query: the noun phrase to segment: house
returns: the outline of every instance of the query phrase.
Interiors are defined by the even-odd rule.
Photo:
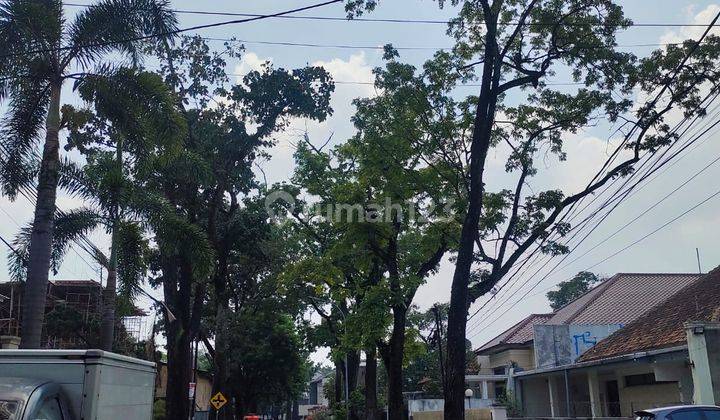
[[[538,366],[534,369],[514,373],[511,379],[525,417],[628,417],[636,410],[666,405],[695,403],[712,404],[720,401],[720,360],[717,356],[720,349],[720,270],[717,269],[697,280],[686,282],[685,286],[655,305],[643,299],[633,301],[636,308],[643,308],[641,315],[593,345],[576,358],[554,366]]]
[[[515,385],[507,379],[516,373],[571,363],[599,341],[645,314],[648,310],[699,278],[700,274],[648,273],[619,273],[598,285],[573,301],[552,313],[530,315],[476,350],[480,371],[477,375],[467,375],[466,380],[476,397],[494,399],[504,394],[507,388]]]
[[[301,399],[297,402],[298,406],[298,411],[297,411],[299,418],[303,419],[310,415],[316,410],[329,407],[329,402],[325,394],[324,390],[326,386],[332,386],[333,375],[320,372],[317,372],[309,382],[307,390]]]

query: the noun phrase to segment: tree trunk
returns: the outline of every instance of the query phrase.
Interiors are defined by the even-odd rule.
[[[20,348],[27,349],[40,348],[49,274],[54,225],[54,216],[56,209],[56,193],[58,182],[60,114],[60,101],[62,82],[58,80],[51,83],[50,92],[50,100],[46,122],[46,135],[38,181],[37,196],[29,248],[29,257],[27,271],[27,279],[24,294]]]
[[[110,267],[108,271],[107,283],[102,293],[103,297],[103,308],[100,332],[101,340],[101,349],[107,351],[112,351],[114,340],[115,318],[115,309],[117,282],[117,260],[115,247],[116,233],[113,231],[113,243],[111,253]]]
[[[182,327],[179,320],[169,324],[167,331],[168,346],[167,347],[167,368],[168,372],[166,396],[166,419],[184,419],[188,417],[189,411],[188,384],[192,377],[192,373],[191,369],[192,361],[191,340],[187,330]]]
[[[350,397],[348,403],[350,409],[349,412],[349,416],[350,420],[359,420],[360,418],[358,411],[358,407],[355,407],[352,403],[352,396],[358,385],[358,376],[360,364],[360,356],[359,352],[354,351],[347,353],[347,357],[348,389],[348,393]]]
[[[388,403],[388,420],[402,420],[404,417],[403,386],[403,373],[402,375],[405,338],[406,309],[397,306],[393,308],[393,329],[389,344],[388,355],[386,367],[388,378],[388,389],[387,393]]]
[[[334,402],[336,407],[340,406],[341,402],[343,399],[343,395],[342,390],[343,388],[341,384],[344,376],[342,362],[338,361],[335,361],[335,369],[334,392]]]
[[[227,361],[226,352],[231,350],[228,348],[225,330],[228,327],[225,325],[227,317],[226,312],[227,300],[224,305],[219,305],[217,309],[215,336],[215,356],[213,360],[214,363],[213,388],[212,394],[214,395],[218,392],[222,392],[226,396],[230,394],[227,381]],[[218,412],[217,420],[231,420],[234,415],[229,405],[226,408]]]
[[[110,257],[109,262],[107,283],[103,292],[103,307],[100,336],[101,336],[101,349],[108,351],[112,351],[114,342],[115,321],[116,307],[117,283],[118,253],[120,221],[120,197],[123,191],[116,191],[115,204],[113,210],[113,220]],[[123,143],[122,138],[118,138],[116,146],[116,163],[122,178],[123,170]]]
[[[376,349],[374,346],[366,350],[365,390],[365,416],[366,420],[380,420],[377,405],[377,368]]]
[[[290,418],[291,420],[295,420],[299,419],[299,405],[297,400],[292,402],[292,415]]]
[[[181,256],[168,258],[163,265],[163,285],[165,298],[176,318],[173,322],[166,320],[167,332],[168,379],[166,397],[167,419],[185,419],[190,415],[189,383],[192,379],[192,342],[197,336],[200,324],[200,315],[205,292],[202,284],[197,284],[193,293],[193,266]]]
[[[474,122],[470,161],[470,188],[467,212],[462,227],[457,259],[451,290],[450,305],[448,315],[447,346],[447,362],[445,370],[444,403],[444,418],[449,419],[464,419],[464,399],[466,356],[466,331],[469,300],[469,281],[474,255],[475,242],[478,236],[478,226],[482,210],[484,187],[483,175],[488,151],[490,146],[491,132],[494,119],[497,96],[493,92],[493,85],[496,85],[499,76],[496,72],[497,49],[495,35],[497,16],[487,16],[488,21],[481,88]]]

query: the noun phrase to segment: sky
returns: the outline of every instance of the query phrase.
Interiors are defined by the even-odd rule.
[[[579,271],[587,270],[607,276],[620,272],[697,272],[696,247],[700,254],[703,272],[720,265],[720,247],[716,246],[720,225],[720,197],[716,197],[633,246],[623,249],[678,216],[717,191],[720,163],[712,163],[720,154],[720,135],[712,132],[709,136],[657,177],[649,179],[646,186],[623,203],[556,270],[545,276],[558,260],[552,261],[543,271],[527,270],[469,321],[469,336],[476,347],[532,313],[550,312],[544,292]],[[287,131],[277,136],[277,143],[269,152],[272,159],[260,163],[269,183],[287,180],[293,169],[294,144],[306,130],[312,142],[337,144],[349,138],[354,132],[350,119],[353,113],[352,99],[374,95],[372,68],[382,65],[382,51],[377,48],[390,42],[397,47],[421,48],[401,51],[401,60],[419,66],[438,48],[451,47],[452,41],[445,33],[445,25],[428,24],[350,22],[272,19],[237,25],[230,25],[199,31],[202,36],[222,38],[235,37],[245,42],[245,53],[241,60],[228,63],[228,73],[242,75],[270,60],[275,66],[291,69],[311,64],[325,67],[338,83],[332,99],[333,115],[324,123],[296,120]],[[596,173],[612,149],[608,127],[597,127],[566,138],[565,147],[568,157],[566,162],[547,161],[539,168],[541,173],[533,182],[536,187],[556,186],[568,192],[577,191]],[[628,17],[638,23],[709,23],[720,8],[717,2],[669,0],[619,0]],[[271,0],[249,2],[172,0],[174,9],[266,14],[312,4],[311,0]],[[384,0],[370,17],[385,18],[444,20],[453,17],[456,11],[451,8],[439,10],[435,2],[428,0]],[[619,45],[654,44],[672,42],[699,36],[704,28],[670,26],[666,27],[633,27],[619,34]],[[422,309],[448,300],[453,271],[453,264],[445,258],[436,274],[418,290],[414,303]],[[14,202],[0,196],[0,236],[13,238],[19,227],[32,220],[32,205],[21,198]],[[82,250],[71,251],[54,279],[99,279],[99,269]],[[589,250],[709,164],[706,169],[685,186],[612,238]],[[488,180],[489,188],[501,186],[504,180],[501,155],[491,157]],[[185,27],[231,19],[227,17],[180,14],[180,26]],[[360,49],[332,47],[321,48],[271,45],[262,42],[284,42],[364,46]],[[307,15],[344,16],[341,4],[303,13]],[[58,206],[65,211],[83,204],[78,199],[59,193]],[[94,232],[91,237],[97,245],[107,247],[108,239],[104,232]],[[634,46],[625,48],[642,57],[657,47]],[[0,282],[7,278],[6,258],[0,258]],[[65,87],[66,102],[80,103],[69,87]],[[471,313],[482,307],[485,297],[471,307]],[[457,94],[473,94],[471,88],[461,88]],[[66,6],[69,17],[79,8]],[[140,305],[149,306],[148,298],[141,298]],[[556,82],[566,82],[558,74]]]

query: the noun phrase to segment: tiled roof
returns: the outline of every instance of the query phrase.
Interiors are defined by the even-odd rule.
[[[638,273],[619,273],[592,289],[582,296],[556,311],[555,315],[545,323],[550,325],[573,324],[628,324],[642,315],[653,306],[663,301],[681,289],[699,278],[700,274]]]
[[[700,278],[700,274],[676,273],[619,273],[598,285],[573,301],[551,314],[531,315],[482,346],[477,351],[484,351],[499,345],[508,344],[522,344],[533,340],[533,325],[540,324],[556,325],[569,324],[628,324],[635,320],[657,304],[663,301],[684,287]]]
[[[476,350],[476,352],[481,352],[501,345],[524,344],[533,339],[533,326],[537,324],[543,324],[554,315],[552,314],[532,314],[481,347]]]
[[[56,286],[71,286],[69,287],[78,286],[101,287],[103,286],[98,282],[94,280],[49,280],[50,283]]]
[[[689,321],[715,321],[720,313],[720,267],[715,270],[687,286],[658,305],[651,309],[644,315],[599,343],[580,357],[579,361],[592,361],[632,353],[678,346],[686,344],[686,337],[683,324]]]

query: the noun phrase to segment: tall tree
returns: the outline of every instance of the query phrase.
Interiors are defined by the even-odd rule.
[[[70,161],[62,161],[59,184],[73,195],[81,198],[89,205],[66,212],[56,212],[54,220],[53,250],[50,263],[54,271],[58,269],[71,241],[84,243],[85,235],[102,226],[111,236],[109,256],[95,246],[89,249],[95,259],[108,273],[106,286],[103,290],[103,306],[98,344],[103,350],[112,351],[114,342],[117,284],[119,278],[123,306],[126,310],[136,294],[145,275],[146,265],[144,258],[147,241],[142,227],[133,216],[133,198],[136,194],[132,173],[142,167],[147,149],[175,149],[186,128],[175,105],[175,97],[156,74],[121,68],[95,75],[88,75],[76,84],[79,94],[92,108],[77,109],[69,105],[63,107],[62,128],[69,131],[67,149],[76,148],[86,156],[87,162],[80,170]],[[24,278],[32,228],[28,227],[21,232],[16,241],[20,253],[16,254],[11,265],[14,277]],[[133,154],[132,165],[123,158],[127,153]]]
[[[558,290],[550,291],[546,294],[552,309],[556,310],[564,306],[570,302],[576,299],[588,291],[596,284],[602,280],[595,274],[587,271],[583,271],[576,274],[572,279],[558,283]]]
[[[444,67],[448,76],[457,75],[456,82],[479,80],[478,95],[468,97],[472,129],[461,148],[463,161],[460,165],[469,196],[462,217],[462,227],[451,291],[448,332],[448,364],[445,394],[445,418],[463,418],[466,330],[469,305],[495,287],[523,257],[539,252],[554,256],[570,251],[562,239],[572,228],[568,215],[581,201],[606,187],[617,178],[630,176],[638,166],[680,138],[671,125],[671,110],[677,110],[687,118],[704,116],[706,104],[700,93],[702,87],[714,93],[718,81],[717,64],[719,39],[706,33],[701,39],[667,47],[641,59],[616,49],[616,33],[631,24],[619,6],[610,0],[581,0],[565,2],[553,0],[451,0],[438,3],[459,6],[459,16],[450,22],[448,33],[457,40],[452,53],[458,65]],[[617,132],[619,144],[600,170],[583,189],[568,194],[556,188],[527,194],[527,185],[539,171],[535,160],[553,155],[559,160],[565,160],[564,141],[602,119],[614,124],[620,117],[624,123]],[[511,188],[495,190],[486,170],[494,148],[507,157],[505,169],[516,181]],[[575,89],[554,88],[550,82],[554,74],[569,74],[580,86]],[[352,13],[374,5],[376,1],[355,0],[347,3]],[[443,150],[459,150],[453,146]]]
[[[82,78],[90,67],[99,66],[110,53],[117,53],[134,61],[139,58],[140,38],[150,35],[166,36],[176,27],[176,21],[165,0],[103,0],[78,13],[72,21],[66,21],[60,0],[5,0],[0,6],[0,53],[4,58],[0,68],[0,98],[9,98],[9,107],[2,126],[2,167],[0,171],[4,192],[13,198],[34,176],[28,170],[38,158],[35,154],[44,129],[44,141],[37,179],[37,197],[29,248],[26,291],[24,299],[21,348],[38,348],[40,343],[50,265],[58,180],[61,119],[61,97],[63,82],[68,79]]]
[[[224,51],[212,51],[200,37],[184,38],[178,48],[160,44],[155,51],[162,59],[161,73],[175,90],[189,128],[182,150],[173,160],[158,163],[146,184],[148,189],[162,195],[166,203],[172,205],[175,214],[202,236],[210,258],[206,271],[197,271],[191,259],[186,256],[177,237],[168,236],[168,244],[173,243],[173,248],[158,248],[158,272],[168,304],[176,315],[177,321],[166,320],[169,346],[168,363],[178,368],[169,379],[168,410],[172,417],[187,413],[187,385],[190,373],[188,362],[191,341],[200,338],[204,306],[211,294],[212,313],[216,324],[203,333],[213,332],[215,344],[219,349],[214,356],[215,390],[225,390],[228,386],[226,339],[233,308],[232,294],[240,285],[231,286],[230,282],[243,283],[250,291],[257,278],[236,272],[238,254],[244,254],[251,263],[252,241],[253,237],[242,230],[251,227],[259,228],[263,224],[243,225],[244,198],[258,188],[252,170],[256,157],[273,144],[273,135],[286,127],[291,117],[323,120],[330,111],[329,96],[334,88],[326,71],[316,67],[307,67],[290,71],[272,67],[268,62],[262,69],[248,73],[239,84],[231,84],[225,69],[227,57],[239,57],[242,50],[232,43]],[[161,236],[171,233],[160,228]],[[220,415],[231,415],[230,409]]]
[[[312,258],[319,258],[326,269],[315,269],[309,277],[320,290],[327,290],[340,308],[354,307],[348,318],[366,337],[372,337],[387,371],[389,418],[401,418],[403,411],[403,364],[405,353],[407,319],[416,291],[437,268],[442,257],[454,248],[460,228],[453,214],[465,197],[458,187],[459,179],[435,151],[449,130],[457,129],[467,122],[456,116],[459,105],[446,96],[449,78],[441,78],[440,66],[417,69],[397,61],[397,52],[389,45],[386,50],[387,66],[375,70],[378,97],[354,101],[358,111],[352,119],[359,133],[346,143],[325,152],[305,142],[297,150],[298,167],[293,181],[313,199],[315,212],[294,217],[303,228],[314,227],[320,253]],[[362,348],[364,343],[359,340],[354,348]],[[450,58],[445,54],[438,60]]]

